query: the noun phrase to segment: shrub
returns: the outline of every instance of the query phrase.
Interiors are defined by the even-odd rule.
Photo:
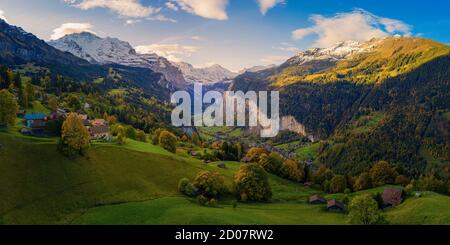
[[[418,182],[418,188],[423,191],[431,191],[441,193],[445,193],[445,195],[447,191],[447,187],[445,182],[436,178],[436,177],[433,176],[432,175],[428,176],[425,176],[420,178]]]
[[[138,130],[136,134],[136,140],[137,140],[141,142],[147,142],[147,137],[144,131],[140,130]]]
[[[249,164],[241,167],[234,177],[234,181],[235,189],[241,201],[269,201],[272,197],[272,191],[269,182],[268,176],[265,170],[260,166],[256,164]]]
[[[165,131],[164,129],[160,128],[159,128],[155,130],[152,137],[152,144],[154,145],[158,145],[159,143],[160,134],[164,131]]]
[[[125,131],[126,129],[126,137],[130,139],[136,140],[137,136],[137,133],[135,129],[131,126],[126,126]]]
[[[347,195],[351,193],[351,190],[348,188],[347,187],[344,191],[344,195],[345,194]]]
[[[208,198],[204,197],[206,196],[200,195],[198,197],[197,195],[197,200],[198,204],[203,205],[201,206],[205,206],[207,205],[209,201]]]
[[[168,151],[174,153],[176,153],[177,137],[173,134],[170,132],[166,131],[162,131],[160,134],[159,139],[159,145]]]
[[[346,180],[345,176],[339,175],[336,176],[331,179],[330,184],[330,188],[329,192],[332,193],[343,193],[345,190],[347,186]]]
[[[207,171],[203,171],[198,174],[194,181],[194,186],[199,191],[197,192],[206,197],[212,198],[216,198],[226,193],[226,188],[225,184],[224,179],[219,173],[215,172]]]
[[[289,179],[293,181],[300,182],[304,179],[305,176],[303,166],[297,162],[289,159],[285,161],[284,161],[280,169],[280,175],[285,178]]]
[[[408,195],[412,195],[412,194],[414,190],[415,189],[413,184],[409,183],[411,184],[409,184],[404,188],[406,189],[404,189],[407,194]]]
[[[349,208],[349,216],[351,224],[368,225],[381,224],[385,224],[386,222],[385,218],[381,212],[378,208],[378,204],[370,195],[366,194],[367,195],[356,196],[351,202]]]
[[[380,186],[389,183],[394,183],[397,174],[395,170],[391,167],[389,163],[385,161],[379,161],[371,168],[369,173],[371,178],[372,184],[376,186]]]
[[[193,185],[188,178],[184,178],[179,181],[178,188],[179,192],[186,195],[186,196],[193,197],[197,196],[197,191]]]
[[[218,201],[215,199],[213,198],[209,200],[208,205],[208,206],[213,207],[217,207],[218,205]]]

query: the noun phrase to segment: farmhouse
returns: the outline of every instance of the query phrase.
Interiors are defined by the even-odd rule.
[[[402,189],[396,188],[386,188],[383,193],[382,196],[383,206],[384,208],[393,207],[397,206],[402,203],[404,195],[404,193]]]
[[[26,113],[24,117],[24,122],[26,126],[25,128],[20,131],[25,134],[29,134],[35,136],[45,136],[45,131],[47,120],[47,116],[43,113]]]
[[[108,139],[110,136],[110,130],[109,126],[105,125],[97,125],[89,128],[90,133],[92,138],[97,139]]]
[[[345,209],[345,205],[342,203],[334,199],[328,201],[327,206],[327,210],[331,212],[343,212]]]
[[[327,203],[327,200],[319,195],[314,195],[309,198],[309,203],[315,205],[319,204],[323,204]]]

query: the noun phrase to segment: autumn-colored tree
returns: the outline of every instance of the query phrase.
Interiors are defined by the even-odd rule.
[[[192,136],[192,141],[194,145],[199,146],[201,145],[201,141],[200,137],[198,133],[193,133]]]
[[[47,102],[48,106],[53,112],[57,110],[55,109],[57,109],[59,104],[58,105],[58,101],[56,97],[53,96],[49,97],[49,98]]]
[[[15,98],[13,94],[12,94],[6,90],[1,90],[0,93],[0,125],[14,125],[18,108],[18,106]]]
[[[363,190],[370,188],[371,185],[370,180],[370,175],[366,172],[362,172],[357,178],[353,186],[354,191],[358,191]]]
[[[372,184],[375,186],[380,186],[389,183],[394,183],[397,174],[395,170],[391,167],[389,163],[385,161],[379,161],[371,168],[369,173],[371,178]]]
[[[243,165],[235,175],[234,178],[234,183],[235,189],[241,201],[269,201],[272,197],[272,191],[270,186],[267,172],[263,168],[257,164],[249,164]]]
[[[164,131],[165,131],[164,129],[160,128],[159,128],[155,130],[152,137],[152,141],[153,145],[158,145],[159,143],[160,134]]]
[[[312,177],[314,182],[320,185],[322,185],[323,182],[327,180],[330,181],[333,177],[333,172],[328,168],[324,165],[321,165],[318,170],[315,173],[314,172]]]
[[[226,188],[224,179],[219,173],[210,171],[203,171],[198,174],[195,179],[193,184],[199,194],[209,198],[216,198],[226,193]]]
[[[337,175],[333,177],[330,182],[329,191],[331,193],[343,193],[347,187],[347,182],[345,176],[339,175]]]
[[[256,162],[256,163],[260,161],[260,157],[264,154],[269,155],[269,153],[266,149],[262,148],[251,148],[247,153],[244,158],[248,161],[246,162]]]
[[[176,153],[177,139],[177,138],[175,135],[168,131],[162,131],[160,134],[159,141],[159,145],[170,152],[175,153]]]
[[[264,153],[259,157],[260,159],[258,163],[258,164],[266,170],[267,172],[275,174],[278,174],[280,170],[283,160],[279,154],[275,153],[271,153],[268,155]]]
[[[120,145],[124,145],[126,142],[127,136],[127,132],[126,128],[120,125],[118,125],[115,129],[115,130],[117,133],[116,142]]]
[[[117,123],[117,118],[115,116],[111,115],[109,115],[105,112],[103,116],[103,119],[107,121],[110,124],[108,125],[113,125]]]
[[[82,106],[81,107],[81,102],[75,95],[71,95],[68,99],[67,105],[74,111],[76,111],[80,110]]]
[[[90,141],[90,135],[88,129],[84,125],[82,120],[75,113],[71,113],[64,122],[62,126],[61,138],[63,143],[68,146],[72,149],[79,152],[89,147]]]
[[[405,187],[410,183],[410,179],[407,177],[403,175],[400,175],[395,178],[395,183],[396,185],[400,185],[404,187]]]
[[[293,160],[288,159],[283,162],[280,168],[280,175],[285,178],[289,179],[296,182],[300,182],[304,179],[305,175],[304,169],[302,165],[297,162]]]
[[[140,130],[138,130],[136,134],[136,140],[143,142],[147,142],[147,137],[144,131]]]

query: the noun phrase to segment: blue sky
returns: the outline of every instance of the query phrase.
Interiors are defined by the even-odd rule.
[[[236,71],[246,67],[282,62],[299,51],[316,46],[324,47],[329,46],[338,41],[353,39],[361,41],[375,37],[382,37],[395,34],[431,38],[446,44],[450,44],[450,2],[445,0],[411,1],[397,0],[33,0],[17,0],[13,1],[0,1],[0,15],[10,23],[19,26],[43,39],[48,40],[71,32],[90,31],[102,36],[116,37],[129,42],[141,52],[156,52],[175,61],[186,61],[197,66],[205,66],[216,63]]]

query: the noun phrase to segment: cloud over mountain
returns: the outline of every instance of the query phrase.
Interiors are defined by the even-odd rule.
[[[7,19],[4,14],[4,11],[0,9],[0,19],[2,19],[6,21],[7,22],[8,22]]]
[[[89,23],[64,23],[59,27],[53,30],[53,33],[50,38],[51,40],[55,40],[70,34],[86,32],[92,33],[96,34],[92,30],[93,26]]]
[[[198,47],[192,46],[186,46],[178,44],[152,44],[150,45],[144,45],[135,47],[136,51],[141,54],[146,54],[155,53],[160,56],[162,56],[174,62],[179,62],[183,60],[184,58],[189,57],[194,53],[198,51],[199,49]]]
[[[339,13],[331,17],[326,17],[322,15],[314,15],[310,16],[310,20],[314,23],[312,27],[301,28],[291,32],[294,39],[299,40],[311,35],[317,36],[317,41],[313,44],[317,47],[329,47],[336,43],[348,40],[365,41],[374,38],[381,38],[396,34],[407,35],[411,35],[411,27],[402,21],[388,18],[380,17],[361,9],[355,9],[354,11],[347,13]]]

